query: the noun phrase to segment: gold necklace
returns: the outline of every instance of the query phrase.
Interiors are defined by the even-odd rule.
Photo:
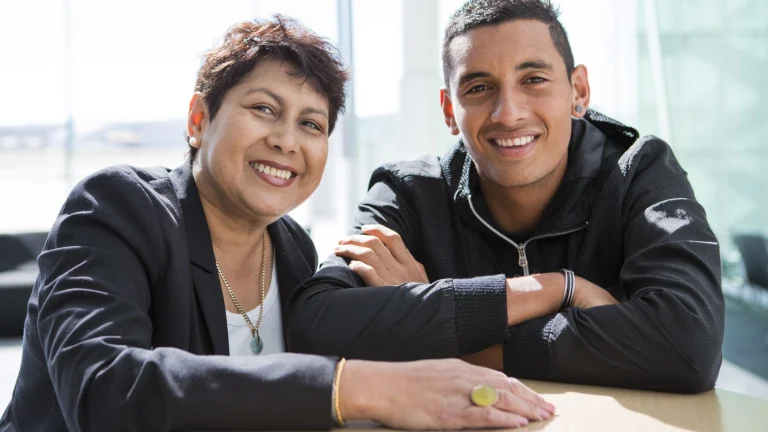
[[[222,280],[230,296],[238,311],[243,317],[252,332],[253,337],[250,344],[252,351],[257,354],[261,353],[264,345],[262,339],[260,338],[258,330],[262,320],[265,296],[265,278],[266,256],[266,238],[264,233],[262,240],[263,247],[262,252],[261,283],[261,302],[258,319],[255,327],[242,307],[236,297],[223,273],[217,260],[215,262],[218,273]]]

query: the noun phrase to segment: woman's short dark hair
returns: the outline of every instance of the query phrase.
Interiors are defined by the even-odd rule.
[[[337,48],[328,40],[319,36],[295,20],[281,15],[276,15],[272,20],[262,19],[235,24],[227,32],[222,43],[204,54],[202,65],[197,76],[195,91],[202,94],[208,107],[209,121],[214,119],[228,90],[235,86],[254,69],[258,62],[267,59],[273,59],[289,63],[294,69],[289,76],[302,78],[317,92],[329,100],[329,134],[333,131],[339,114],[345,110],[345,85],[349,75],[343,64]],[[190,154],[194,159],[197,149],[190,147]]]

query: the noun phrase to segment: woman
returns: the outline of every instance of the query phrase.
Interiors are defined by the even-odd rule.
[[[554,408],[528,389],[496,372],[451,359],[395,364],[282,353],[291,349],[283,341],[283,317],[289,315],[291,292],[316,269],[317,258],[311,239],[286,213],[304,201],[318,186],[327,156],[328,138],[344,105],[344,86],[347,76],[332,45],[292,21],[278,17],[273,21],[240,23],[229,30],[222,45],[206,53],[190,105],[188,128],[189,158],[177,170],[112,167],[87,178],[73,190],[53,228],[39,260],[40,274],[28,306],[21,370],[13,398],[0,423],[0,430],[132,430],[326,428],[345,420],[368,419],[401,428],[512,427],[552,415]]]

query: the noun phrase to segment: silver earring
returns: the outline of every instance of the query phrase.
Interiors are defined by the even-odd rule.
[[[197,146],[197,139],[195,137],[191,137],[190,136],[189,141],[190,146],[195,147]]]
[[[576,105],[575,109],[577,113],[582,113],[583,109],[583,106],[579,105]]]

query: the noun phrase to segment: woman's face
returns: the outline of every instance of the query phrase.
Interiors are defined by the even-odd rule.
[[[209,113],[203,98],[197,93],[193,98],[190,107],[189,134],[196,138],[198,150],[193,169],[196,183],[203,199],[214,205],[227,215],[246,219],[272,222],[296,207],[308,198],[319,184],[327,158],[329,121],[329,104],[327,99],[318,93],[301,77],[291,77],[288,73],[293,70],[290,64],[275,60],[260,61],[241,82],[226,93],[213,121],[209,121]]]

